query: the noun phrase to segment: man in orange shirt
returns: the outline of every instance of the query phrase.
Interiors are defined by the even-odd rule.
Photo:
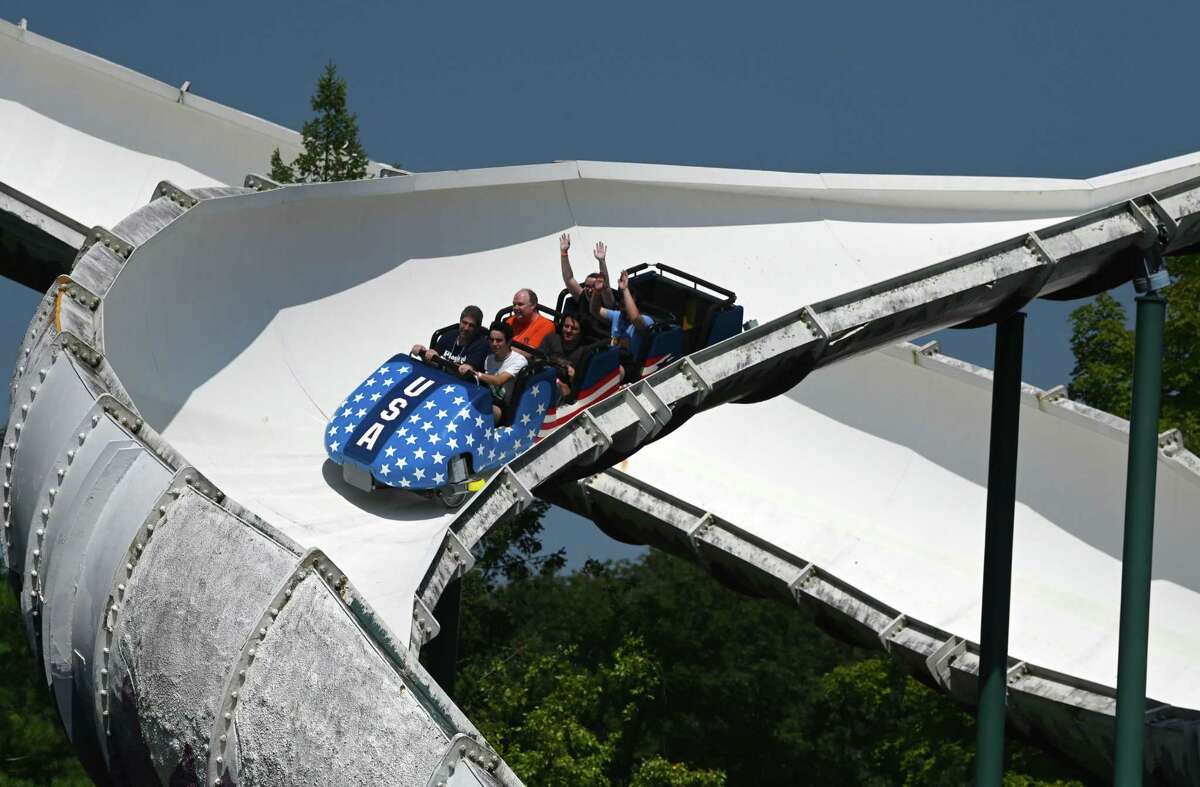
[[[512,315],[506,321],[513,331],[513,341],[518,342],[538,350],[543,340],[555,331],[554,322],[539,313],[537,294],[530,289],[524,288],[514,294],[512,302]]]

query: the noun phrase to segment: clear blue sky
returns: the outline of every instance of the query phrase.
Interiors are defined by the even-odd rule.
[[[193,92],[297,129],[309,115],[308,99],[323,63],[332,59],[349,84],[349,100],[371,158],[421,171],[583,158],[803,171],[1087,177],[1200,149],[1200,104],[1191,97],[1200,6],[1194,2],[922,2],[723,4],[637,3],[404,4],[377,2],[208,3],[193,5],[152,2],[108,4],[0,0],[0,18],[26,18],[34,31],[176,85],[190,79]],[[1071,366],[1065,315],[1072,305],[1035,304],[1027,327],[1026,380],[1045,387],[1067,381]],[[15,345],[36,301],[36,295],[0,279],[0,344]],[[990,366],[991,329],[940,334],[944,352]]]

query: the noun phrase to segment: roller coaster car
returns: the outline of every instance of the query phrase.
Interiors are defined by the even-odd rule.
[[[458,505],[483,484],[484,477],[532,445],[556,399],[555,369],[535,352],[528,366],[516,376],[513,391],[499,424],[493,421],[491,389],[459,375],[455,364],[437,357],[431,363],[407,354],[396,355],[378,367],[341,403],[325,429],[325,449],[330,459],[341,466],[344,480],[367,491],[383,487],[402,488],[439,498],[450,507]]]
[[[620,386],[648,376],[676,359],[740,333],[743,325],[743,307],[737,303],[734,292],[667,265],[643,263],[629,269],[629,284],[640,310],[655,319],[647,340],[643,341],[639,357],[622,356],[620,348],[601,345],[593,348],[577,369],[571,392],[544,419],[539,437],[543,437],[591,405],[614,393]],[[565,288],[560,292],[555,311],[538,306],[559,325],[564,314],[580,310]],[[498,319],[506,315],[510,308],[497,315]]]

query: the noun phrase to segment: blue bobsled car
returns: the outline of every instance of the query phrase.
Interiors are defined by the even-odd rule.
[[[339,405],[325,431],[326,453],[332,461],[342,466],[344,480],[367,491],[386,486],[437,495],[449,506],[457,505],[482,484],[484,474],[506,463],[532,445],[557,394],[554,367],[535,359],[516,376],[509,408],[498,424],[493,422],[491,390],[459,375],[455,365],[438,358],[429,362],[401,353],[384,362]]]
[[[342,466],[344,480],[367,491],[388,486],[439,497],[453,507],[482,485],[486,476],[591,406],[684,355],[735,335],[742,330],[743,309],[734,292],[668,265],[642,263],[629,269],[629,284],[641,310],[655,318],[637,358],[603,342],[593,345],[576,365],[574,380],[563,380],[570,390],[561,398],[555,381],[558,371],[540,352],[516,344],[530,354],[530,363],[515,378],[512,396],[499,424],[493,423],[491,390],[459,375],[455,365],[437,357],[431,363],[407,354],[396,355],[375,369],[341,404],[326,427],[325,441],[328,458]],[[559,325],[566,314],[580,311],[564,288],[554,310],[540,304],[539,310]],[[457,323],[436,330],[428,346],[436,346],[441,335],[459,330]],[[512,310],[504,308],[495,316],[503,321]]]

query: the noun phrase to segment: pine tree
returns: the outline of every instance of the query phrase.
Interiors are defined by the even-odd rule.
[[[311,100],[311,108],[317,114],[302,127],[303,150],[292,164],[285,163],[277,147],[273,153],[270,162],[270,178],[281,183],[327,182],[365,178],[368,161],[367,155],[358,138],[357,116],[346,109],[347,88],[345,80],[339,77],[335,65],[330,61],[326,66]]]

